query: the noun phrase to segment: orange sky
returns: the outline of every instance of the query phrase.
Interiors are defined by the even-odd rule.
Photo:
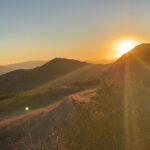
[[[125,36],[119,37],[120,36],[113,38],[107,38],[100,42],[97,40],[93,41],[83,40],[77,42],[75,41],[69,41],[68,43],[61,41],[63,42],[54,42],[50,43],[47,41],[32,42],[24,43],[12,43],[8,45],[2,43],[0,46],[0,49],[2,49],[5,51],[9,51],[9,53],[1,53],[1,58],[0,63],[3,64],[7,64],[26,61],[33,60],[49,60],[54,58],[55,57],[60,57],[71,58],[86,61],[90,60],[91,61],[97,61],[105,59],[112,59],[120,57],[117,50],[117,46],[122,42],[127,40],[128,41],[134,41],[137,45],[147,41],[149,41],[145,39],[140,37],[137,37]]]
[[[103,1],[91,0],[61,1],[51,1],[47,0],[39,1],[40,0],[34,1],[25,0],[17,2],[10,0],[8,2],[3,1],[0,7],[0,26],[0,65],[31,60],[49,60],[55,57],[60,57],[71,58],[81,60],[91,60],[95,61],[103,59],[113,59],[119,56],[117,51],[117,47],[120,42],[127,40],[131,40],[138,44],[150,42],[150,34],[149,29],[150,23],[148,19],[150,11],[149,7],[150,3],[145,0],[141,1],[137,1],[135,6],[135,0],[130,0],[122,1],[116,0],[112,1],[108,0]]]

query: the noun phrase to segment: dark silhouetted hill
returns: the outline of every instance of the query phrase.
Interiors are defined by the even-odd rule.
[[[45,83],[56,78],[71,72],[76,70],[84,66],[88,65],[88,63],[78,61],[74,60],[65,59],[61,58],[56,58],[54,59],[42,66],[34,69],[26,70],[17,70],[0,76],[0,94],[3,94],[20,92],[32,89]]]

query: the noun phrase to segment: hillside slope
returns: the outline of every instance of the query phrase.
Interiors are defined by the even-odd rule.
[[[114,63],[113,64],[110,69],[106,74],[107,77],[114,78],[118,80],[124,80],[128,74],[129,75],[133,77],[132,78],[138,79],[144,81],[148,81],[149,83],[150,77],[150,58],[149,60],[150,52],[150,44],[143,44],[136,47],[131,51],[124,55]]]
[[[4,94],[20,92],[32,89],[45,83],[56,78],[66,74],[70,72],[78,69],[87,65],[88,65],[88,63],[76,61],[77,60],[71,60],[56,58],[42,66],[34,69],[28,70],[18,70],[8,73],[4,75],[0,76],[0,94]]]

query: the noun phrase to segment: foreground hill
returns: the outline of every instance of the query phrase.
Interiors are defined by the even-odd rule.
[[[5,74],[12,71],[20,69],[32,69],[36,67],[40,66],[46,63],[46,61],[29,61],[27,62],[19,63],[6,65],[0,66],[0,75]]]

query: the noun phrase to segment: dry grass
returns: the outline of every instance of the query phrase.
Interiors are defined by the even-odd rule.
[[[68,115],[72,109],[72,107],[75,100],[78,103],[82,103],[89,102],[92,97],[96,94],[96,89],[89,89],[78,92],[74,93],[76,94],[71,94],[63,98],[56,102],[45,107],[44,107],[30,111],[24,114],[17,115],[0,121],[0,135],[2,138],[5,137],[5,139],[3,139],[5,143],[11,145],[11,148],[12,146],[14,150],[66,150],[60,142],[56,142],[56,140],[52,145],[51,142],[52,129],[53,127],[58,126],[65,121],[66,115]],[[6,146],[2,144],[2,146],[4,146],[5,147]],[[8,139],[9,136],[9,141]],[[46,138],[49,137],[48,139]]]

